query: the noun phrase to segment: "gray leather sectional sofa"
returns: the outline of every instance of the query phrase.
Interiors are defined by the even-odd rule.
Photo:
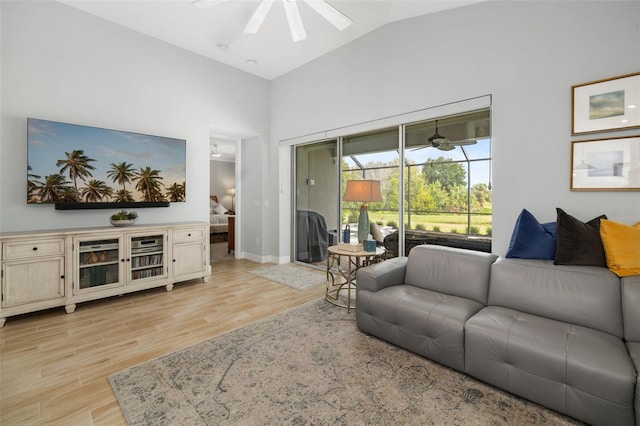
[[[594,425],[640,425],[640,384],[637,371],[640,367],[640,277],[619,278],[604,267],[554,265],[553,261],[504,258],[488,253],[430,245],[413,247],[408,257],[396,258],[360,269],[357,274],[356,320],[359,328],[365,332],[557,411]]]

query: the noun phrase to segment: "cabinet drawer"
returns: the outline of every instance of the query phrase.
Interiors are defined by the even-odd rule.
[[[191,228],[185,229],[174,230],[173,235],[173,243],[183,243],[200,241],[204,241],[205,236],[205,232],[203,228]]]
[[[65,250],[65,238],[54,238],[52,239],[48,239],[21,241],[5,242],[2,247],[3,251],[3,260],[9,260],[30,258],[55,255],[63,255]]]

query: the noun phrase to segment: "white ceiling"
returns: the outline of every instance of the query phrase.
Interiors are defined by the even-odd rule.
[[[269,80],[276,78],[388,23],[412,17],[476,3],[483,0],[327,0],[330,4],[352,19],[354,23],[341,32],[302,1],[297,2],[300,13],[307,35],[307,39],[296,42],[292,41],[282,2],[276,0],[257,34],[243,34],[243,29],[259,5],[260,0],[235,0],[223,2],[208,9],[201,9],[191,4],[192,0],[56,0],[80,10],[237,68]],[[250,60],[257,61],[253,66]]]

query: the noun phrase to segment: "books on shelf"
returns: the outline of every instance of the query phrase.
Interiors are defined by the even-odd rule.
[[[132,257],[132,267],[135,268],[156,265],[161,265],[163,260],[163,253],[158,254],[146,255],[136,257]]]
[[[139,270],[135,271],[132,271],[132,279],[141,279],[151,277],[158,276],[163,274],[163,268],[161,265],[160,267],[156,267],[152,268]]]

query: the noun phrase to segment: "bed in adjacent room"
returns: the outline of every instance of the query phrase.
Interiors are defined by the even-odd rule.
[[[228,222],[229,214],[227,214],[227,209],[218,202],[217,196],[210,196],[210,242],[224,242],[228,240]]]

